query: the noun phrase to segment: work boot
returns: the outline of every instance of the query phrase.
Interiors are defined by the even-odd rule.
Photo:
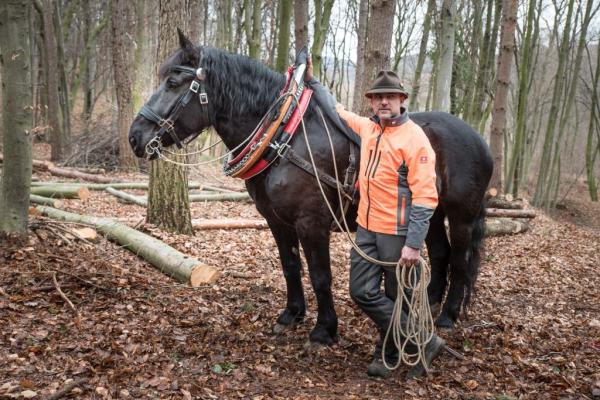
[[[369,365],[367,369],[367,375],[372,377],[376,377],[387,378],[391,374],[392,370],[388,369],[379,358],[375,358]]]
[[[425,353],[425,361],[427,368],[431,367],[432,360],[439,354],[444,347],[446,343],[443,339],[438,336],[434,334],[433,338],[430,340],[426,346]],[[422,362],[410,368],[407,374],[407,379],[410,379],[423,376],[427,372]]]

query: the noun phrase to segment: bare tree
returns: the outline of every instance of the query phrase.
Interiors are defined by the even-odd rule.
[[[456,6],[454,0],[443,0],[441,8],[441,30],[438,57],[438,67],[436,75],[436,88],[433,99],[433,108],[436,110],[450,112],[450,92],[452,73],[454,51],[455,31],[455,22]]]
[[[128,140],[129,128],[133,120],[132,77],[134,56],[132,39],[134,28],[133,8],[134,4],[129,0],[113,0],[112,9],[112,44],[113,72],[118,108],[118,128],[119,152],[120,166],[125,169],[133,169],[137,168],[137,160],[130,148]]]
[[[511,72],[513,63],[514,45],[514,34],[517,23],[516,17],[518,4],[517,0],[503,0],[503,11],[502,26],[500,46],[500,52],[498,60],[495,97],[492,118],[492,124],[490,140],[490,148],[494,162],[494,171],[491,178],[490,186],[496,188],[499,194],[503,193],[503,172],[502,168],[503,164],[503,145],[506,132],[506,116],[508,100],[508,94],[511,78]]]
[[[432,16],[436,9],[435,10],[436,0],[428,0],[427,6],[427,10],[424,17],[419,53],[413,79],[412,90],[410,97],[409,107],[411,110],[415,110],[419,108],[419,97],[421,86],[421,76],[424,64],[427,57],[427,48],[429,39],[429,35],[431,27],[431,22]]]
[[[313,29],[313,43],[311,49],[314,70],[316,75],[320,77],[322,70],[321,66],[322,62],[322,52],[323,48],[329,28],[329,23],[334,0],[314,0],[315,9],[315,13]]]
[[[5,131],[3,137],[4,156],[0,194],[0,233],[15,233],[22,237],[27,235],[29,197],[32,168],[31,159],[32,104],[29,29],[29,3],[17,0],[7,0],[0,3],[0,73],[3,77],[2,94],[2,113]]]
[[[309,6],[309,0],[294,0],[294,23],[295,49],[298,53],[303,46],[308,46],[309,41],[308,36],[308,24],[309,14],[308,10]]]
[[[291,19],[292,13],[292,0],[281,0],[279,4],[278,31],[277,48],[277,55],[275,67],[278,71],[283,72],[285,71],[289,63],[290,32]]]
[[[187,173],[185,167],[158,160],[151,163],[148,202],[147,221],[171,231],[187,234],[191,234],[192,230],[187,179]],[[187,26],[187,0],[160,0],[160,6],[159,37],[157,55],[157,60],[164,60],[179,47],[176,32],[177,27],[185,30]],[[179,162],[185,162],[185,157],[177,152],[170,157]]]
[[[262,0],[244,0],[245,8],[245,17],[244,24],[248,46],[248,56],[257,60],[260,56],[260,40],[262,27],[261,14]]]

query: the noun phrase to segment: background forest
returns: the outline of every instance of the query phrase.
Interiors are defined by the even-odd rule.
[[[184,14],[179,26],[194,42],[253,57],[283,72],[300,46],[309,45],[319,76],[343,104],[366,115],[369,108],[361,95],[379,68],[396,69],[410,92],[410,110],[444,110],[460,116],[481,132],[491,145],[498,166],[492,187],[517,196],[524,190],[538,206],[549,208],[568,193],[569,183],[582,177],[587,183],[591,200],[597,201],[597,192],[600,116],[598,100],[599,74],[600,3],[586,0],[471,1],[399,0],[394,1],[293,0],[181,0],[168,2]],[[34,140],[51,143],[51,159],[68,165],[95,164],[111,167],[138,168],[126,141],[127,129],[134,115],[156,86],[156,72],[160,2],[147,0],[63,1],[37,0],[23,10],[29,34],[26,64],[31,66],[26,86],[6,68],[1,73],[7,91],[13,86],[19,96],[31,96]]]

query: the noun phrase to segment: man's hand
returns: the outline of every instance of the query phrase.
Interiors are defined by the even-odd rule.
[[[415,249],[407,246],[404,246],[402,250],[401,257],[400,261],[401,265],[416,265],[419,261],[420,254],[420,250],[419,249]]]
[[[307,67],[305,73],[305,81],[311,81],[313,78],[313,68],[312,59],[310,55],[309,56],[307,59]]]

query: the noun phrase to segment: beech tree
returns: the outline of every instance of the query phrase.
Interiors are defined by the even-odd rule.
[[[4,156],[0,194],[0,233],[13,233],[24,237],[27,233],[30,186],[32,169],[31,150],[32,110],[29,17],[30,3],[17,0],[5,0],[0,3],[0,72],[2,76],[3,143]]]
[[[187,177],[187,172],[185,167],[159,160],[155,160],[150,165],[150,174],[147,215],[147,221],[173,232],[188,234],[192,234],[193,230],[191,222]],[[180,47],[176,31],[178,27],[184,31],[187,26],[187,0],[160,0],[159,38],[158,42],[157,59],[162,61]],[[181,151],[173,149],[169,157],[179,162],[185,162],[186,158]]]

